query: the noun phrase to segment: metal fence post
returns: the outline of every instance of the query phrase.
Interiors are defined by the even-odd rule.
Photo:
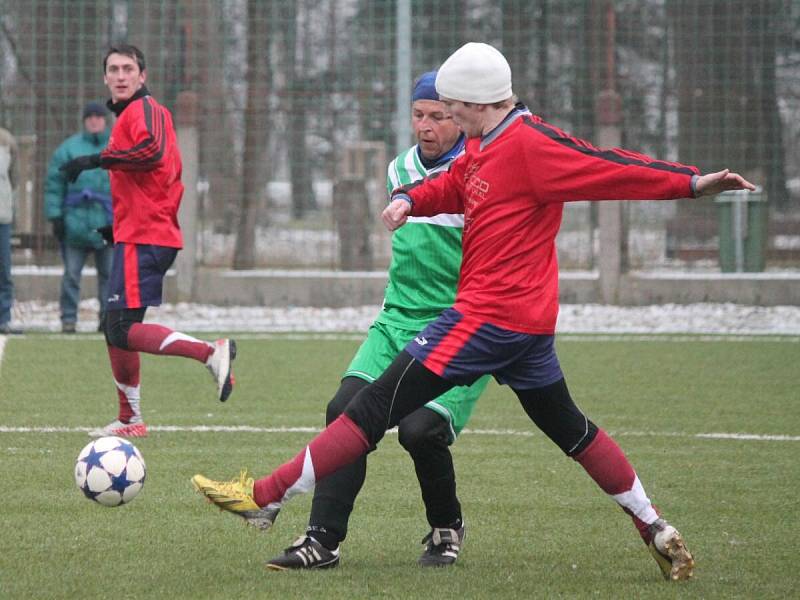
[[[399,0],[397,4],[397,40],[396,53],[397,57],[396,78],[396,119],[395,123],[396,141],[396,153],[402,152],[411,145],[410,121],[411,117],[411,81],[412,77],[411,68],[411,5],[410,0]]]
[[[623,252],[623,241],[624,232],[621,201],[605,201],[598,204],[599,254],[597,262],[598,266],[600,293],[602,302],[606,304],[616,304],[619,299],[619,287],[624,259]],[[599,147],[619,147],[621,139],[621,98],[614,90],[604,90],[598,96],[597,111],[600,116],[597,139]]]
[[[600,295],[603,303],[614,304],[618,303],[621,274],[626,261],[626,231],[622,203],[618,201],[600,202],[598,209],[599,247],[598,263]],[[605,54],[605,86],[597,95],[595,103],[595,114],[598,127],[597,136],[600,147],[619,147],[621,143],[622,103],[621,96],[616,89],[616,17],[613,3],[609,0],[605,0],[604,7],[606,22],[604,46]]]
[[[179,221],[183,235],[184,246],[176,261],[178,301],[189,301],[193,299],[197,253],[197,201],[199,150],[197,123],[198,101],[196,92],[185,91],[178,94],[176,111],[177,137],[182,160],[182,181],[185,188],[179,212]]]

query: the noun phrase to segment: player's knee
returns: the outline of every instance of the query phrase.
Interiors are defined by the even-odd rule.
[[[144,313],[143,309],[107,311],[105,316],[104,331],[106,341],[109,345],[123,349],[128,349],[128,334],[132,325],[143,320]]]
[[[427,451],[436,447],[446,447],[450,440],[448,423],[434,411],[423,408],[412,413],[401,421],[398,428],[398,439],[403,448],[412,455]]]
[[[342,402],[338,396],[334,396],[328,404],[326,410],[326,425],[330,424],[343,413],[344,409],[347,404]]]
[[[345,377],[341,382],[340,386],[336,393],[327,406],[326,413],[326,424],[330,424],[343,413],[345,409],[350,402],[360,390],[370,384],[366,381],[356,377]]]
[[[127,349],[127,338],[131,323],[126,321],[118,320],[109,321],[107,318],[104,333],[105,331],[105,339],[109,345],[123,349]]]
[[[387,401],[370,385],[355,397],[345,408],[344,413],[365,433],[370,445],[376,445],[384,435],[387,428],[387,416],[389,412]]]
[[[595,438],[598,432],[598,428],[591,420],[587,419],[587,427],[586,434],[576,441],[572,440],[567,442],[567,444],[571,444],[564,451],[568,456],[573,457],[579,455],[582,451],[588,447]]]
[[[557,382],[548,386],[532,390],[515,390],[524,409],[534,423],[568,456],[574,456],[591,443],[597,433],[597,428],[593,422],[585,416],[575,404],[570,395],[563,378]]]

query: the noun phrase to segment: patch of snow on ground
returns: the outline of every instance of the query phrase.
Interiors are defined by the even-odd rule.
[[[561,305],[557,329],[558,333],[637,333],[771,335],[800,335],[800,306],[747,306],[732,304],[669,304],[650,306],[625,307],[590,304],[572,305]],[[249,307],[223,307],[197,304],[177,303],[149,309],[145,320],[183,331],[297,332],[365,332],[379,311],[380,306],[364,306],[341,308],[288,307],[284,308]],[[11,322],[27,331],[60,332],[59,306],[54,302],[29,301],[15,303]],[[96,331],[98,306],[97,299],[87,299],[80,303],[78,332]]]

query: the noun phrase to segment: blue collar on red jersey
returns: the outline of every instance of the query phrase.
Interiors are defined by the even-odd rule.
[[[498,125],[485,135],[481,137],[481,141],[480,146],[481,150],[484,148],[500,135],[519,117],[531,114],[530,110],[522,103],[518,102],[514,107]]]

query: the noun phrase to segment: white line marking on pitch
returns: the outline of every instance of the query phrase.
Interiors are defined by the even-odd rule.
[[[695,433],[675,432],[637,431],[626,431],[609,431],[613,436],[624,437],[671,437],[700,439],[758,441],[786,441],[793,442],[800,441],[800,436],[773,434],[730,433],[722,432]],[[315,434],[320,432],[320,428],[314,427],[270,427],[213,425],[187,426],[163,425],[161,426],[148,426],[148,430],[153,432],[202,433],[206,432],[225,433],[302,433]],[[20,427],[0,426],[0,433],[66,433],[87,432],[94,428],[88,427]],[[512,436],[532,437],[541,434],[531,431],[522,431],[507,429],[467,429],[463,430],[462,434],[471,435]],[[397,433],[395,428],[388,433]]]
[[[2,368],[2,364],[4,352],[4,350],[6,343],[6,339],[7,339],[5,335],[0,335],[0,369]]]
[[[732,342],[762,342],[799,344],[800,336],[793,334],[758,332],[755,333],[719,334],[653,334],[631,333],[598,334],[584,333],[558,333],[556,339],[561,342],[650,342],[683,343]],[[226,334],[237,340],[326,341],[361,341],[365,339],[365,335],[361,333],[335,332],[264,332],[241,333],[231,332]],[[74,341],[95,341],[104,339],[101,335],[95,334],[79,335],[54,333],[42,337],[49,340]],[[219,332],[200,332],[204,333],[221,333]],[[184,330],[192,331],[191,327]]]

